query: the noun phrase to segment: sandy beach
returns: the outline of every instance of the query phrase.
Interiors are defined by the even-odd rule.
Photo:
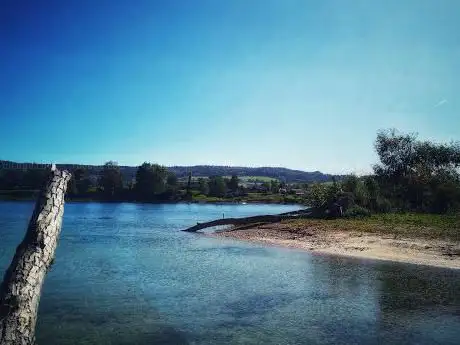
[[[312,227],[297,228],[281,223],[262,225],[247,229],[237,230],[228,230],[209,234],[212,236],[242,240],[272,245],[301,249],[325,254],[349,256],[372,259],[385,260],[433,266],[456,269],[460,269],[460,243],[455,242],[420,238],[407,238],[386,234],[333,230],[324,230]]]

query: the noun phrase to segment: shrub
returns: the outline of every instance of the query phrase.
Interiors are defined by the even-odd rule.
[[[379,197],[378,199],[377,197],[375,211],[381,213],[386,213],[391,211],[392,210],[392,206],[391,202],[387,199],[382,197]]]
[[[371,215],[371,212],[367,209],[358,205],[355,205],[351,207],[346,211],[345,210],[344,216],[348,218],[368,217]]]

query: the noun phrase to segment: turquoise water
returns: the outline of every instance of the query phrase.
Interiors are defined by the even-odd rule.
[[[176,204],[160,205],[81,203],[67,203],[65,210],[63,230],[54,265],[47,277],[40,305],[37,338],[40,345],[69,344],[344,344],[457,344],[460,336],[460,271],[366,260],[321,256],[294,250],[269,247],[181,232],[179,230],[201,221],[222,217],[242,216],[290,211],[292,206],[270,205],[216,205]],[[22,238],[33,207],[32,203],[0,202],[0,274],[8,266],[16,246]]]

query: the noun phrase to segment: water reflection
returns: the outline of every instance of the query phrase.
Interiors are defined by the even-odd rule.
[[[215,206],[211,205],[74,204],[66,205],[64,225],[55,263],[46,280],[41,303],[37,337],[40,344],[210,344],[423,344],[456,344],[459,336],[460,272],[416,266],[308,254],[300,251],[269,247],[179,232],[197,220],[203,221],[219,217],[224,211],[229,217],[288,211],[275,205]],[[5,225],[0,228],[0,269],[6,268],[29,219],[23,215],[33,207],[24,203],[0,204],[0,222]]]

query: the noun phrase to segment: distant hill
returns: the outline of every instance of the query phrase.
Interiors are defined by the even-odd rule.
[[[187,176],[191,170],[193,177],[205,177],[214,175],[227,176],[233,175],[242,176],[260,176],[278,179],[289,183],[296,182],[324,182],[331,181],[334,176],[339,179],[344,176],[325,174],[319,171],[309,172],[278,167],[239,167],[225,166],[203,165],[197,165],[195,166],[176,166],[168,167],[168,169],[176,174],[179,178]],[[45,168],[46,164],[28,163],[20,163],[0,160],[0,169],[16,168],[16,169],[39,168]],[[86,168],[90,173],[90,175],[97,175],[102,168],[101,166],[74,164],[57,164],[58,169],[66,169],[71,171],[80,168]],[[127,166],[120,166],[120,170],[125,180],[129,180],[135,177],[137,167]]]
[[[191,171],[193,176],[209,176],[213,175],[228,176],[234,175],[241,176],[261,176],[278,179],[287,182],[321,182],[332,181],[333,175],[321,173],[320,171],[308,172],[277,167],[238,167],[226,166],[199,165],[195,166],[174,166],[167,168],[179,177],[187,176],[188,172]]]

